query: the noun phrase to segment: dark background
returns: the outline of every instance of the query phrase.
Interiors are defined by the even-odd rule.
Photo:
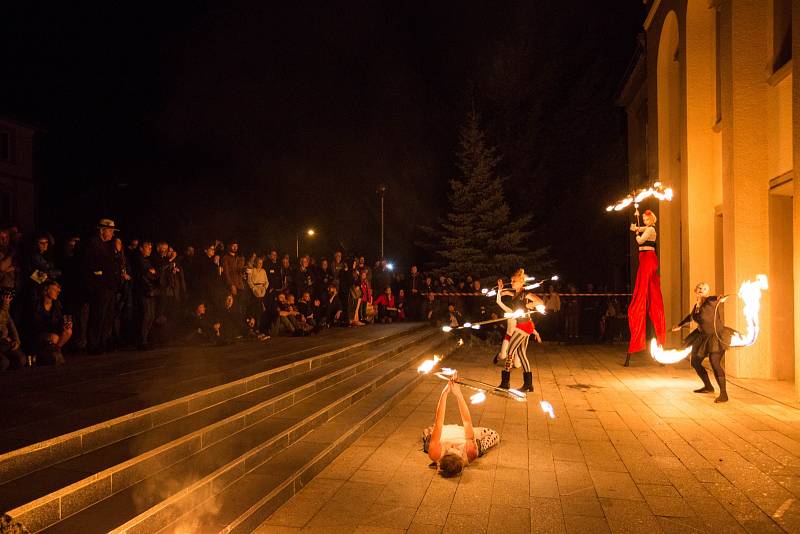
[[[454,176],[458,130],[473,106],[481,115],[488,137],[502,153],[501,174],[508,177],[507,196],[515,213],[534,213],[532,247],[549,246],[560,274],[581,283],[624,284],[627,278],[628,222],[623,215],[606,215],[604,205],[626,193],[624,113],[613,104],[644,16],[642,1],[580,2],[545,0],[510,2],[418,2],[378,1],[308,2],[296,7],[261,1],[176,1],[156,3],[7,2],[0,14],[0,114],[38,125],[39,226],[60,236],[73,231],[89,231],[101,215],[116,219],[127,237],[167,238],[179,246],[239,236],[247,249],[270,247],[293,253],[296,230],[313,226],[319,235],[303,242],[303,250],[322,256],[338,248],[375,257],[379,249],[379,183],[386,183],[386,254],[401,264],[427,259],[414,244],[419,227],[445,215],[448,180]]]

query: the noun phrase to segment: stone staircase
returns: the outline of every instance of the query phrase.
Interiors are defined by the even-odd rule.
[[[415,367],[434,353],[448,353],[456,347],[453,339],[430,328],[418,328],[314,355],[303,354],[293,361],[67,433],[0,455],[0,508],[32,532],[65,533],[117,532],[121,533],[250,532],[380,418],[420,380]]]

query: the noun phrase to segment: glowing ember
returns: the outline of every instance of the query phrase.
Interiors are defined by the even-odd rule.
[[[452,331],[452,327],[448,326],[443,326],[442,329],[443,332],[450,332]]]
[[[481,327],[481,325],[479,324],[473,324],[471,328],[477,330],[479,330]]]
[[[464,345],[464,343],[463,339],[459,338],[458,343],[458,345],[459,347]]]
[[[653,358],[660,363],[667,364],[674,364],[686,358],[691,352],[691,347],[679,350],[666,350],[659,346],[656,339],[652,338],[650,345],[650,351]]]
[[[474,394],[470,397],[471,404],[478,404],[483,402],[486,400],[486,396],[485,392],[481,390]]]
[[[524,316],[525,315],[525,311],[521,309],[518,309],[513,312],[508,312],[504,313],[504,317],[507,318],[519,318]]]
[[[542,400],[540,403],[541,408],[545,413],[549,415],[551,419],[555,418],[553,406],[548,401]]]
[[[472,323],[468,322],[465,322],[463,325],[464,328],[470,328],[472,327]]]
[[[535,308],[537,312],[543,315],[545,314],[545,308],[544,304],[538,304],[540,305],[536,305]]]
[[[451,376],[455,374],[456,372],[456,370],[451,368],[442,368],[440,372],[444,375],[447,376]]]
[[[430,373],[436,365],[440,362],[442,358],[438,355],[434,355],[432,360],[425,360],[417,369],[418,373],[425,374]]]
[[[766,275],[758,274],[755,281],[746,280],[741,285],[738,294],[739,298],[744,302],[743,312],[745,317],[746,325],[746,333],[743,335],[737,332],[733,335],[730,343],[731,347],[751,346],[756,340],[758,336],[760,323],[759,318],[761,295],[762,291],[768,289],[768,280]]]

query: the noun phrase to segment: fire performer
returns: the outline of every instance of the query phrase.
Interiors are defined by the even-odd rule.
[[[644,227],[631,224],[630,230],[634,232],[639,251],[639,263],[633,295],[628,311],[628,319],[631,336],[625,366],[629,366],[630,354],[645,350],[646,317],[648,313],[653,324],[658,344],[663,347],[665,340],[665,320],[662,295],[658,270],[659,265],[655,250],[657,236],[655,225],[657,218],[652,211],[646,210],[643,215]]]
[[[516,358],[523,368],[523,384],[520,391],[533,391],[532,373],[529,361],[527,357],[527,347],[529,338],[532,334],[537,342],[541,343],[541,338],[528,312],[534,310],[537,305],[543,305],[541,299],[535,295],[524,290],[526,279],[524,269],[518,269],[511,278],[511,290],[503,290],[504,282],[499,278],[496,300],[499,307],[510,315],[521,314],[520,316],[510,317],[508,321],[514,321],[514,325],[509,324],[509,330],[512,330],[508,343],[505,368],[501,373],[502,377],[499,388],[509,389],[511,371]],[[513,295],[509,306],[503,303],[501,299],[502,295]]]
[[[482,427],[473,427],[469,409],[457,381],[458,375],[454,373],[441,392],[436,411],[434,425],[423,430],[423,450],[437,466],[441,475],[446,478],[457,476],[466,466],[477,458],[484,455],[488,449],[498,444],[500,440],[499,434],[494,430]],[[447,397],[449,393],[453,393],[456,398],[463,425],[444,425]]]
[[[723,299],[717,296],[709,296],[710,289],[708,284],[700,282],[695,288],[696,303],[690,312],[672,331],[678,331],[693,320],[698,326],[687,337],[684,342],[685,347],[691,346],[691,364],[704,384],[702,388],[693,391],[697,393],[714,393],[714,389],[709,378],[707,371],[703,365],[703,360],[708,356],[714,374],[720,390],[719,396],[715,399],[715,404],[728,401],[726,389],[726,378],[722,360],[730,343],[722,338],[729,340],[735,331],[725,326],[716,310]]]

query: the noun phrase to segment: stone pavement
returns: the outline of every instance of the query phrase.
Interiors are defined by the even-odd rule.
[[[442,381],[430,376],[400,404],[258,528],[258,534],[303,532],[382,533],[494,532],[581,533],[800,532],[800,410],[730,385],[728,404],[713,404],[713,396],[691,393],[700,383],[687,362],[661,367],[641,355],[628,369],[621,366],[625,350],[616,346],[533,346],[536,391],[525,404],[493,396],[472,410],[475,423],[501,431],[501,444],[467,468],[459,479],[442,479],[429,466],[419,442],[421,428],[431,423]],[[493,347],[474,346],[458,352],[446,362],[468,377],[495,383],[500,371],[488,363]],[[557,419],[549,419],[538,406],[541,397],[552,402]],[[455,401],[448,403],[447,422],[458,421]],[[518,370],[512,374],[512,386],[522,381]]]

